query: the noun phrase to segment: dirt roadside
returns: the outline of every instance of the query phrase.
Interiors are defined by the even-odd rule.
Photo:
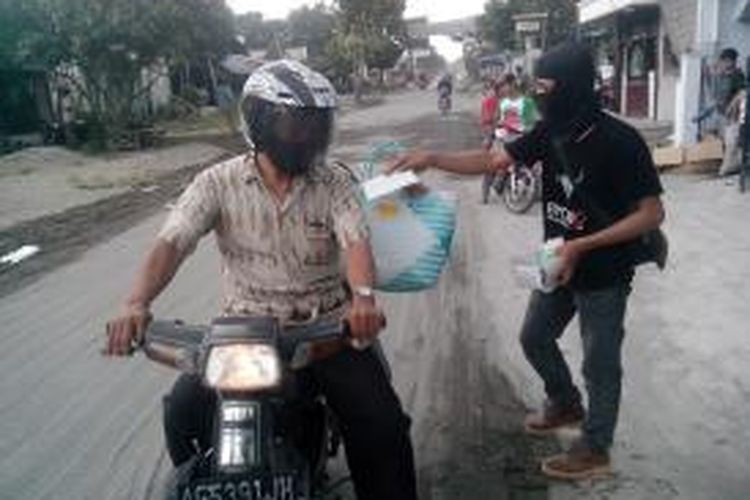
[[[74,260],[86,250],[124,231],[161,208],[182,191],[196,173],[221,159],[231,157],[231,152],[208,161],[183,167],[152,179],[149,189],[133,188],[119,194],[11,226],[0,232],[0,255],[4,255],[25,244],[33,244],[40,247],[40,253],[18,265],[7,265],[0,267],[0,298],[20,289],[32,282],[42,274]]]

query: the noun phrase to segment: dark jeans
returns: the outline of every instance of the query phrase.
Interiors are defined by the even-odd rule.
[[[413,452],[409,434],[410,420],[403,410],[388,377],[387,368],[375,350],[371,348],[361,352],[348,349],[307,369],[339,420],[348,463],[358,500],[416,500],[416,485]],[[213,416],[217,397],[212,391],[203,387],[197,377],[184,375],[177,380],[172,391],[165,399],[164,425],[167,444],[173,463],[180,464],[194,455],[195,446],[191,443],[196,441],[203,450],[210,446]]]
[[[618,416],[621,391],[622,366],[621,361],[621,348],[624,335],[624,320],[630,285],[625,284],[612,288],[587,291],[573,291],[567,288],[560,288],[549,294],[536,291],[532,294],[521,333],[521,341],[526,357],[544,382],[546,394],[552,404],[560,406],[572,406],[580,404],[581,398],[579,391],[573,384],[569,368],[560,351],[557,341],[575,314],[579,314],[580,332],[583,344],[583,373],[588,395],[588,409],[583,427],[583,439],[588,446],[599,451],[607,451],[611,446]]]

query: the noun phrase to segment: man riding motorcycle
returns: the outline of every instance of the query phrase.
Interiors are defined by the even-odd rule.
[[[350,172],[323,163],[331,137],[336,99],[335,89],[325,77],[294,61],[276,61],[263,66],[251,75],[245,85],[241,104],[244,134],[251,147],[250,152],[200,172],[175,204],[143,266],[121,315],[107,325],[109,355],[126,355],[141,338],[151,318],[149,308],[202,236],[213,230],[221,256],[224,291],[222,313],[227,316],[272,317],[284,322],[303,322],[323,318],[340,318],[348,320],[354,345],[316,364],[312,370],[316,382],[339,421],[355,490],[359,499],[416,499],[413,453],[409,433],[409,419],[403,411],[383,365],[372,346],[384,320],[372,292],[374,267],[367,227]],[[194,375],[181,375],[165,402],[164,427],[167,446],[175,467],[188,460],[210,440],[216,396]],[[345,263],[347,284],[342,282],[340,260]]]
[[[449,73],[443,76],[438,83],[437,87],[438,95],[438,108],[444,113],[450,110],[451,104],[451,98],[453,87],[452,75]]]

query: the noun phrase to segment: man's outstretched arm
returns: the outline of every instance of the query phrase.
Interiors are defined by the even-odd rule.
[[[481,149],[452,152],[415,151],[403,155],[387,168],[386,172],[391,173],[399,171],[413,170],[418,172],[431,168],[463,175],[478,175],[505,170],[513,164],[513,160],[503,147],[495,151],[489,151]]]
[[[137,275],[135,282],[121,314],[107,324],[107,333],[108,337],[106,353],[110,355],[125,355],[131,353],[132,341],[141,338],[151,318],[150,305],[169,283],[176,273],[184,259],[184,255],[173,242],[158,238]]]

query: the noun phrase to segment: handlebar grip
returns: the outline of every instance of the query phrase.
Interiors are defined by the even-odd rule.
[[[351,326],[348,320],[344,320],[342,323],[342,332],[345,338],[352,338],[351,331]],[[385,315],[381,314],[381,329],[387,328],[387,319]]]
[[[363,351],[372,346],[373,342],[372,340],[368,341],[363,341],[359,339],[352,337],[351,331],[351,327],[348,321],[343,321],[343,333],[345,338],[348,339],[349,344],[356,350]],[[381,314],[381,329],[385,329],[387,326],[387,321],[385,315]]]

